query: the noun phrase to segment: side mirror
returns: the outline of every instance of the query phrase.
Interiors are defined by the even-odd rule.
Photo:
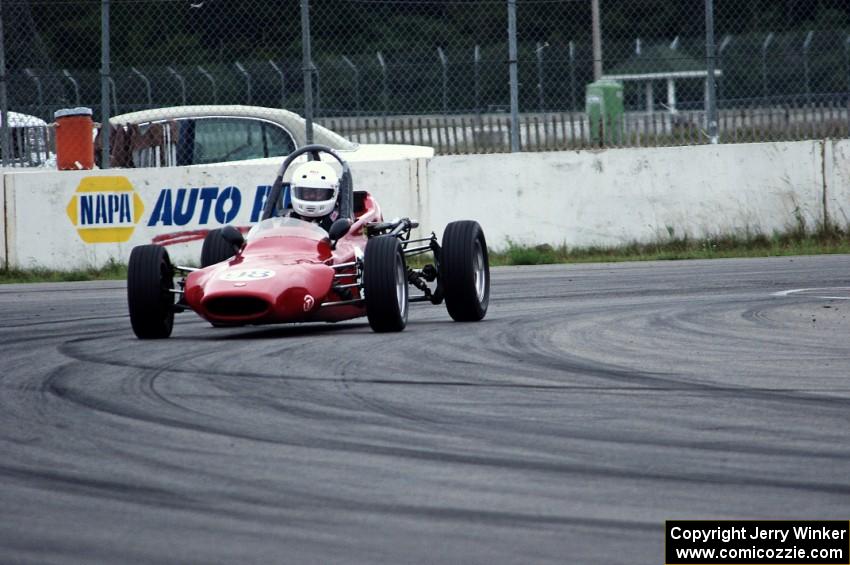
[[[333,244],[347,234],[352,224],[351,220],[347,218],[338,218],[331,226],[329,230],[329,238]]]
[[[340,218],[333,223],[328,231],[328,235],[331,239],[331,241],[336,241],[346,234],[351,228],[351,221],[347,218]]]
[[[221,230],[221,235],[224,240],[234,248],[237,253],[240,251],[245,244],[245,240],[243,234],[237,229],[230,225],[225,225]]]

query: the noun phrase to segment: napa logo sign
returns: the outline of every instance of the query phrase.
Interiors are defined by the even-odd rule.
[[[99,176],[83,178],[65,209],[67,214],[82,240],[87,243],[122,243],[129,240],[144,212],[144,204],[127,177],[115,176]]]

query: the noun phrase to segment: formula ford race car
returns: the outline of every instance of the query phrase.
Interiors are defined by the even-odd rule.
[[[450,316],[457,321],[478,321],[484,317],[488,309],[490,278],[487,246],[483,232],[477,221],[459,221],[448,223],[440,246],[434,233],[422,239],[411,239],[411,230],[419,225],[408,217],[384,222],[378,202],[366,191],[354,191],[349,166],[331,147],[310,144],[287,156],[269,193],[260,221],[244,235],[233,225],[210,231],[203,243],[200,269],[172,265],[165,247],[157,245],[135,246],[130,256],[127,287],[129,311],[133,331],[141,340],[170,337],[175,313],[192,310],[216,327],[321,321],[334,322],[365,316],[375,332],[403,331],[407,323],[409,302],[445,303]],[[320,160],[320,153],[330,154],[340,164],[339,215],[327,231],[315,223],[291,217],[289,186],[283,179],[292,162],[306,153],[309,160]],[[417,269],[407,265],[407,258],[432,252],[434,262]],[[419,295],[409,298],[410,287],[414,287]],[[175,286],[174,277],[177,272],[182,273]]]

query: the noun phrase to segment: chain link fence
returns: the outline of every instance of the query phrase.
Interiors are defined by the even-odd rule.
[[[113,165],[177,164],[269,156],[303,142],[305,104],[305,76],[309,76],[315,121],[358,143],[410,143],[434,146],[440,153],[510,151],[511,86],[509,76],[508,0],[310,0],[311,62],[303,62],[301,2],[270,0],[5,0],[0,4],[6,72],[0,78],[0,104],[9,112],[2,124],[4,164],[51,164],[55,145],[54,111],[79,105],[94,109],[95,122],[111,116]],[[707,86],[706,3],[654,0],[599,0],[602,76],[622,84],[622,110],[607,107],[602,134],[587,107],[586,86],[594,81],[593,0],[515,0],[518,131],[521,150],[573,149],[585,147],[699,144],[709,142],[706,114],[711,99]],[[844,0],[707,0],[715,20],[716,103],[720,143],[848,135],[850,88],[850,5]],[[182,139],[196,139],[189,153],[163,145]],[[102,66],[102,32],[109,36],[109,58]],[[318,129],[317,141],[346,142]],[[286,140],[272,130],[281,126],[292,139]]]

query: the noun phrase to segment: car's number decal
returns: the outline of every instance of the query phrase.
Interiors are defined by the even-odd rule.
[[[251,269],[249,270],[232,270],[227,272],[220,276],[220,279],[226,281],[253,281],[271,278],[275,274],[274,271],[265,269]]]

